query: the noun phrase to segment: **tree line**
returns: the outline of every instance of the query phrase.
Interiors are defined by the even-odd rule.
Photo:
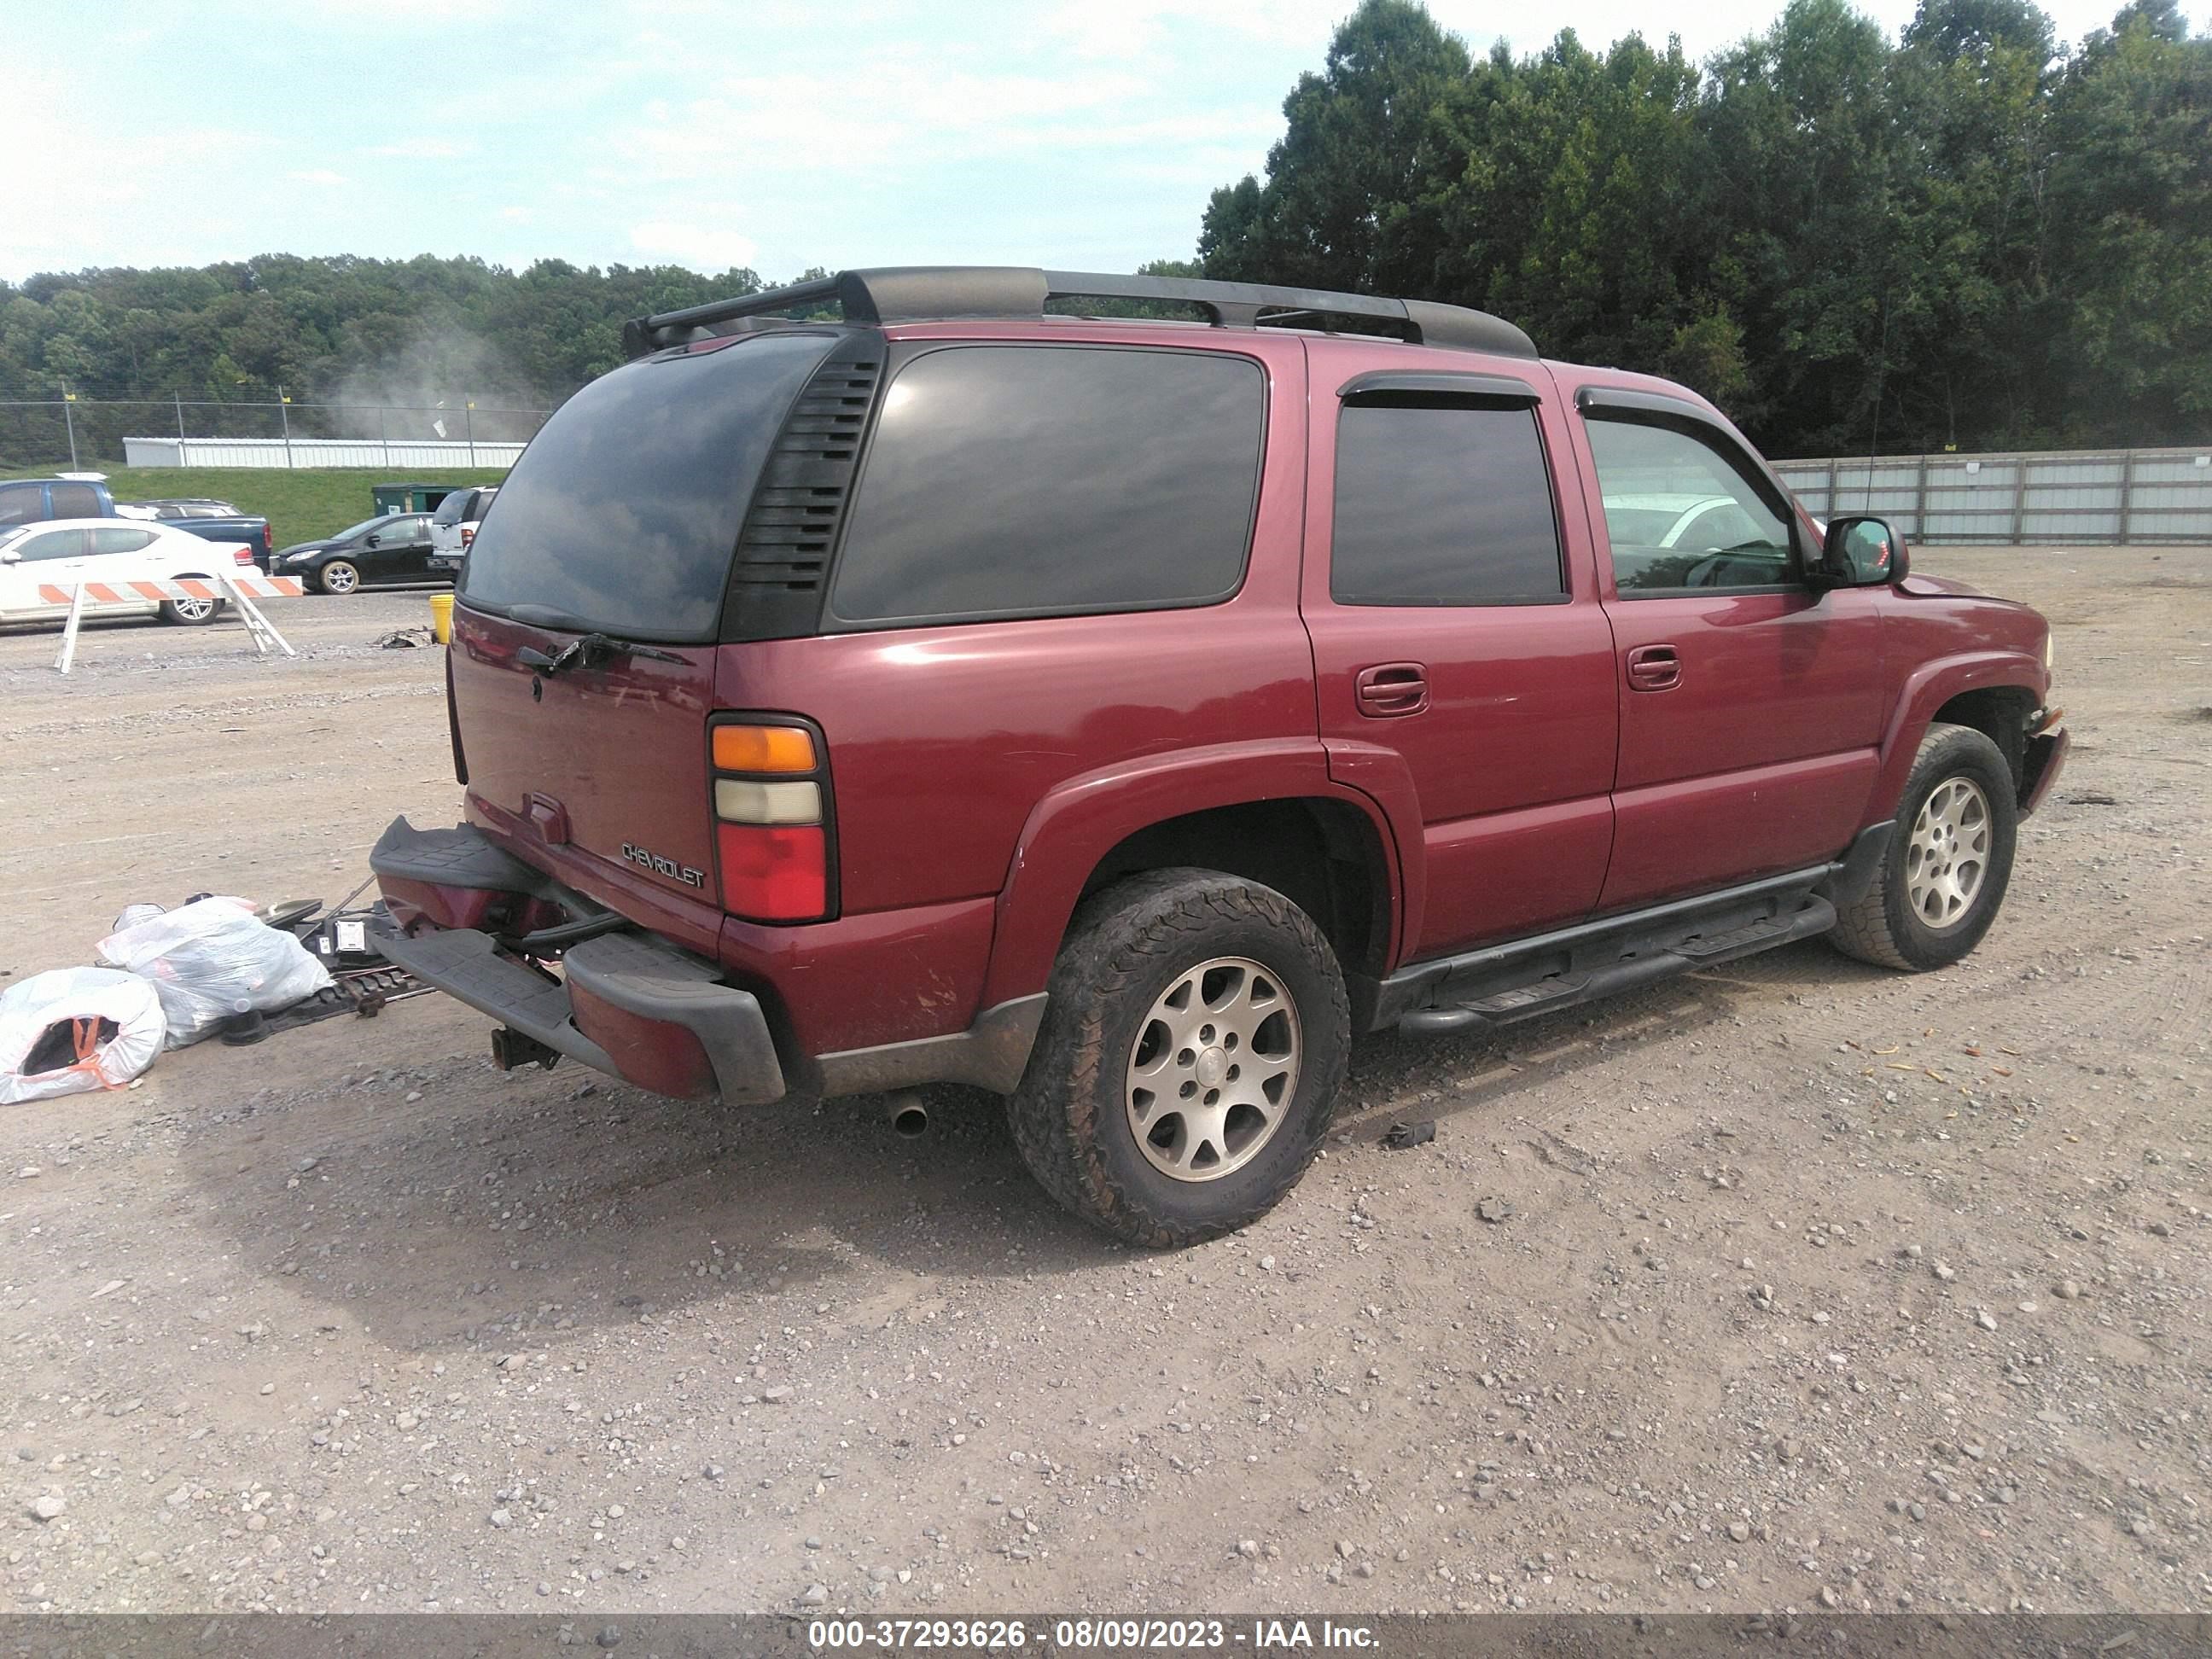
[[[1409,0],[1365,0],[1285,99],[1286,131],[1258,177],[1217,190],[1205,214],[1199,254],[1207,275],[1430,297],[1476,306],[1521,323],[1547,356],[1665,374],[1705,392],[1777,455],[2188,442],[2212,435],[2212,36],[2191,37],[2172,0],[2137,0],[2070,51],[2030,0],[1926,0],[1896,43],[1841,0],[1795,0],[1772,27],[1699,64],[1632,35],[1595,53],[1566,31],[1534,57],[1475,56]]]
[[[744,268],[711,276],[674,266],[586,268],[550,258],[516,271],[473,258],[385,258],[270,255],[198,268],[104,269],[33,276],[18,286],[0,283],[0,399],[74,392],[81,398],[250,401],[404,403],[465,398],[546,407],[623,361],[620,336],[624,319],[762,289],[760,276]]]
[[[1700,63],[1633,35],[1595,52],[1566,31],[1534,56],[1476,55],[1410,0],[1364,0],[1285,100],[1286,130],[1258,175],[1217,190],[1203,215],[1195,261],[1158,261],[1145,269],[1418,296],[1480,306],[1524,325],[1548,356],[1667,374],[1711,396],[1775,455],[2200,441],[2212,432],[2212,36],[2191,37],[2172,0],[2136,0],[2078,46],[2064,46],[2031,0],[1927,0],[1895,43],[1841,0],[1795,0],[1771,28]],[[623,320],[766,286],[757,273],[540,261],[518,271],[471,258],[268,256],[195,269],[94,269],[0,284],[0,398],[130,398],[403,404],[459,397],[543,408],[620,362]]]

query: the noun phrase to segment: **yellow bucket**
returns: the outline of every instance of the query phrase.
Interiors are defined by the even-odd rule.
[[[455,597],[450,592],[432,594],[428,599],[432,615],[432,631],[436,642],[441,645],[450,644],[452,612]]]

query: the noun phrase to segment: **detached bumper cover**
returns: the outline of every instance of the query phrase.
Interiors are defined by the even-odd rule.
[[[2062,770],[2071,734],[2063,727],[2040,733],[2028,740],[2023,762],[2019,815],[2022,819],[2035,812]]]
[[[760,1002],[751,994],[721,982],[716,967],[652,934],[608,933],[568,946],[560,981],[501,951],[493,934],[474,928],[425,927],[412,935],[390,931],[377,940],[386,957],[421,980],[562,1054],[617,1077],[628,1075],[611,1054],[575,1024],[570,990],[641,1020],[680,1028],[703,1050],[720,1097],[729,1104],[762,1104],[784,1097],[787,1083]],[[591,911],[598,908],[503,850],[473,828],[417,832],[403,819],[391,825],[371,854],[372,870],[386,880],[447,890],[525,894]]]
[[[758,1001],[751,994],[718,982],[711,967],[672,947],[637,935],[611,935],[578,944],[564,957],[567,982],[556,981],[500,951],[493,937],[474,929],[444,929],[408,936],[388,934],[377,942],[388,958],[420,979],[564,1055],[615,1076],[624,1074],[607,1052],[575,1026],[568,984],[641,1018],[680,1027],[696,1037],[709,1060],[720,1097],[728,1104],[760,1104],[780,1099],[787,1092],[783,1073]]]
[[[720,969],[530,866],[474,825],[419,831],[401,817],[387,827],[369,857],[397,921],[416,931],[383,934],[379,946],[395,964],[545,1047],[647,1089],[690,1098],[707,1094],[705,1073],[727,1104],[766,1104],[793,1092],[846,1096],[951,1080],[1009,1093],[1019,1084],[1046,1012],[1042,992],[985,1009],[965,1030],[812,1054],[796,1044],[780,1056],[759,998],[723,981]],[[549,948],[565,930],[570,934],[558,981],[498,945],[529,927]],[[769,963],[754,978],[772,1001],[781,991]],[[620,928],[576,938],[575,925]]]

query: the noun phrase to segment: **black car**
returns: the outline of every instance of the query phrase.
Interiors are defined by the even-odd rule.
[[[295,544],[279,551],[273,559],[271,574],[301,577],[312,587],[325,593],[343,595],[364,586],[452,580],[450,573],[431,569],[428,562],[431,550],[430,514],[422,512],[379,515],[329,538]]]

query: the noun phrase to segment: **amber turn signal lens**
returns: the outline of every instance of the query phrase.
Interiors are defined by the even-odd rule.
[[[757,774],[811,773],[817,766],[816,750],[811,733],[800,727],[725,725],[712,728],[712,751],[714,764],[718,770]]]

